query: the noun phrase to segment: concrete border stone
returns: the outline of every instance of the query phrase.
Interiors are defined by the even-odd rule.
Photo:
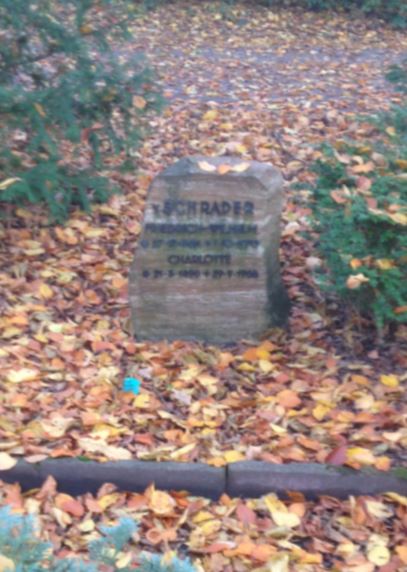
[[[77,459],[50,459],[36,464],[30,464],[23,460],[10,470],[0,472],[0,480],[10,483],[19,482],[23,490],[27,490],[40,487],[48,476],[52,475],[57,481],[59,490],[74,495],[90,492],[94,493],[105,483],[113,483],[121,491],[142,492],[152,483],[160,490],[184,490],[193,495],[206,497],[215,500],[225,493],[232,497],[240,497],[253,498],[273,492],[282,497],[289,491],[301,492],[311,500],[323,495],[345,498],[350,495],[372,495],[387,492],[394,492],[407,496],[407,479],[398,477],[393,474],[374,470],[356,471],[351,469],[326,465],[294,463],[282,465],[258,461],[242,461],[220,468],[216,468],[203,463],[131,461],[106,462],[84,461]]]
[[[15,467],[7,471],[0,471],[0,480],[10,483],[19,482],[24,490],[40,487],[48,475],[52,475],[58,483],[59,490],[75,495],[87,492],[95,492],[106,482],[115,484],[120,490],[136,492],[142,492],[153,482],[157,488],[163,490],[186,490],[194,495],[217,499],[223,494],[226,488],[226,476],[224,470],[200,463],[129,461],[108,462],[82,461],[75,459],[53,459],[34,464],[30,464],[24,461],[19,461]]]
[[[407,496],[407,480],[395,476],[390,473],[363,470],[359,471],[347,468],[311,463],[307,464],[297,463],[282,465],[258,461],[242,461],[228,465],[227,486],[226,492],[229,496],[258,497],[271,492],[284,496],[287,491],[294,491],[303,493],[308,499],[314,499],[322,495],[333,496],[339,498],[345,498],[351,495],[372,495],[387,492],[395,492]]]

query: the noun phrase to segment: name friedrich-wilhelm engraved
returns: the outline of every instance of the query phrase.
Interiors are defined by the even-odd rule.
[[[231,215],[237,217],[241,216],[248,217],[254,216],[254,203],[250,201],[200,201],[178,200],[167,200],[160,204],[152,204],[153,212],[156,217],[161,215],[168,216],[174,215],[183,216],[198,216],[203,215],[214,216],[212,215],[223,216]]]

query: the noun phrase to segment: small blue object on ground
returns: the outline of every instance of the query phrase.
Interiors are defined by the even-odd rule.
[[[123,384],[123,391],[127,392],[131,392],[136,395],[138,395],[140,391],[141,383],[138,379],[132,377],[128,377],[124,379]]]

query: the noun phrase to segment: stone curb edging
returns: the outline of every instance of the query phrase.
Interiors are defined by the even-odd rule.
[[[281,465],[258,461],[244,461],[229,465],[226,492],[229,496],[258,497],[273,491],[280,496],[284,496],[286,491],[302,492],[308,499],[315,499],[319,496],[326,495],[341,498],[345,498],[351,495],[371,495],[389,492],[394,492],[407,496],[407,479],[397,477],[391,473],[386,473],[375,470],[363,470],[357,471],[349,468],[312,463],[296,463]]]
[[[370,495],[388,492],[395,492],[407,497],[407,479],[398,477],[391,473],[385,473],[374,470],[362,471],[328,465],[295,463],[282,465],[259,461],[244,461],[233,463],[221,468],[217,468],[201,463],[130,461],[107,462],[83,461],[76,459],[49,459],[34,465],[21,460],[12,469],[0,471],[0,480],[9,483],[19,482],[23,490],[39,488],[50,474],[56,479],[60,491],[75,495],[90,492],[94,493],[106,482],[113,483],[120,491],[143,492],[152,482],[160,490],[184,490],[195,496],[201,496],[217,500],[224,492],[232,497],[239,497],[253,498],[273,492],[284,497],[287,491],[301,492],[311,500],[323,495],[345,498],[350,495]]]

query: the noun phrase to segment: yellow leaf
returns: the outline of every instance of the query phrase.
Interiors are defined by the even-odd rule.
[[[205,537],[216,534],[220,529],[222,526],[222,522],[219,520],[209,520],[205,522],[199,527],[199,530]]]
[[[240,461],[245,460],[245,457],[241,452],[233,450],[229,450],[231,451],[225,451],[223,455],[227,463],[232,463]]]
[[[80,531],[85,533],[93,531],[95,528],[95,523],[90,517],[79,524],[77,527]]]
[[[388,270],[395,267],[395,264],[393,260],[387,259],[379,259],[375,261],[375,265],[381,270]]]
[[[394,162],[399,168],[407,170],[407,160],[399,159],[398,159],[394,161]]]
[[[244,144],[238,143],[234,146],[234,152],[242,154],[247,153],[247,148]],[[249,163],[240,163],[242,164],[237,165],[232,169],[237,172],[242,172],[246,170],[250,165]]]
[[[305,554],[301,554],[301,564],[322,564],[322,554],[318,553],[303,553]]]
[[[130,451],[124,448],[111,445],[108,445],[105,441],[101,440],[94,439],[86,437],[78,438],[78,443],[80,447],[84,449],[84,451],[91,453],[98,453],[103,455],[111,460],[128,460],[132,459],[132,455]]]
[[[219,127],[222,130],[230,131],[233,130],[233,124],[229,122],[227,122],[220,124]]]
[[[390,126],[385,129],[385,130],[387,134],[391,136],[395,136],[396,134],[396,129],[392,126]]]
[[[270,361],[261,359],[259,361],[259,366],[262,372],[266,374],[272,371],[276,367]]]
[[[364,274],[360,273],[358,274],[349,276],[346,282],[346,286],[350,289],[356,289],[360,287],[363,283],[369,282],[369,278],[367,278]]]
[[[190,443],[179,449],[171,453],[170,456],[173,459],[178,459],[192,451],[195,448],[196,444],[194,443]]]
[[[44,110],[44,109],[41,104],[37,103],[34,103],[34,106],[39,115],[44,118],[45,116],[46,118],[46,114]]]
[[[135,95],[132,100],[133,106],[140,110],[142,110],[146,107],[147,103],[147,101],[142,97],[143,96]]]
[[[206,121],[211,121],[215,120],[218,116],[218,112],[216,109],[212,109],[208,111],[203,115],[203,120]]]
[[[372,452],[365,448],[357,447],[347,449],[346,457],[346,461],[359,463],[363,465],[371,465],[375,463],[375,458]]]
[[[270,572],[289,572],[289,555],[285,553],[280,553],[282,554],[277,554],[271,557],[269,561],[267,570]]]
[[[208,374],[203,374],[196,377],[197,381],[204,387],[209,387],[217,384],[219,380],[215,377]]]
[[[407,507],[407,497],[405,496],[403,496],[397,493],[391,492],[389,492],[385,494],[386,498],[388,498],[395,502],[396,502],[402,505],[403,506]]]
[[[17,459],[11,457],[8,453],[2,452],[0,454],[0,470],[8,470],[14,467],[17,463]]]
[[[274,493],[264,496],[264,501],[276,525],[279,526],[291,528],[298,527],[301,523],[301,519],[296,513],[290,512],[283,502],[278,499]]]
[[[120,497],[120,493],[111,493],[105,495],[97,500],[97,502],[100,506],[103,511],[105,510],[116,503]]]
[[[331,407],[321,403],[318,403],[312,412],[314,418],[318,420],[318,421],[322,421],[327,414],[331,411]]]
[[[0,572],[14,572],[15,569],[15,565],[13,561],[7,557],[1,554],[0,555]]]
[[[204,171],[208,172],[212,172],[216,171],[216,167],[206,161],[199,161],[198,164],[199,168]]]
[[[407,224],[407,215],[402,213],[396,213],[394,214],[388,214],[389,217],[395,222],[403,226],[406,226]]]
[[[82,35],[88,35],[92,33],[93,32],[93,28],[88,24],[83,24],[80,28],[79,30]]]
[[[369,561],[377,566],[383,566],[390,561],[391,555],[389,549],[385,546],[379,545],[375,545],[370,548],[367,553],[367,557]]]
[[[117,558],[115,563],[115,567],[119,569],[128,567],[133,557],[131,552],[127,553],[124,553],[120,552],[117,556]]]
[[[380,382],[384,385],[388,387],[395,388],[399,386],[399,382],[398,377],[392,374],[390,375],[381,375],[380,378]]]
[[[380,520],[385,520],[393,516],[393,511],[390,507],[383,503],[378,501],[366,500],[366,507],[369,514]]]
[[[0,190],[4,190],[16,182],[23,180],[19,178],[8,178],[0,183]]]
[[[239,164],[234,166],[233,169],[235,172],[236,173],[242,173],[247,170],[250,166],[250,163],[239,163]],[[248,150],[245,147],[245,149],[243,152],[242,150],[243,153]]]
[[[18,370],[10,370],[7,375],[7,380],[12,383],[29,382],[38,379],[40,371],[28,368],[23,368]]]
[[[213,515],[211,512],[202,510],[197,513],[192,519],[193,523],[198,524],[213,519]]]
[[[18,336],[20,336],[22,332],[23,331],[18,328],[13,326],[5,329],[1,336],[3,340],[4,339],[9,339]]]
[[[54,294],[54,293],[51,287],[45,283],[42,283],[39,288],[39,293],[41,297],[41,298],[48,299],[52,298]]]
[[[209,465],[217,467],[222,467],[226,465],[226,462],[224,458],[219,456],[217,456],[215,457],[209,458],[208,461],[207,461]]]
[[[175,500],[167,493],[163,491],[156,490],[153,488],[151,492],[148,505],[151,510],[156,514],[162,516],[171,515],[176,505]]]
[[[150,396],[147,394],[143,393],[141,394],[140,394],[135,398],[133,402],[134,406],[139,408],[142,409],[148,409],[150,406]]]

